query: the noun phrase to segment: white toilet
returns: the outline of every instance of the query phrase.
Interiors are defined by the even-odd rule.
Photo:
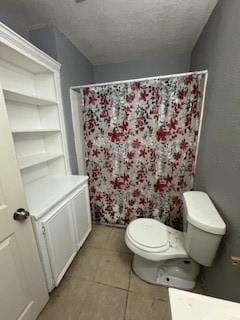
[[[200,268],[199,264],[206,266],[211,266],[222,238],[226,231],[226,226],[218,212],[207,194],[203,192],[193,191],[183,193],[184,213],[184,232],[178,231],[156,220],[148,218],[140,218],[135,220],[128,225],[125,235],[125,241],[129,249],[134,253],[133,264],[133,270],[140,278],[150,283],[165,285],[187,290],[193,289],[195,285],[195,280],[199,273]]]

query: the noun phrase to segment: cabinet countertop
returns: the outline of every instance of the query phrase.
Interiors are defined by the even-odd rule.
[[[171,311],[172,320],[211,320],[215,319],[220,320],[235,320],[240,319],[240,304],[230,301],[225,300],[185,291],[171,288],[169,290],[169,296]]]
[[[43,216],[51,209],[55,206],[68,195],[76,189],[87,183],[88,176],[69,175],[65,176],[48,176],[37,180],[32,182],[25,185],[25,189],[30,215],[36,220],[40,219]]]

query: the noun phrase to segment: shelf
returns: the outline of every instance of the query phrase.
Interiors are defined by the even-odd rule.
[[[55,206],[69,194],[77,188],[82,186],[88,180],[88,176],[48,176],[37,180],[32,182],[25,185],[25,188],[30,214],[36,221],[43,216],[48,211]]]
[[[60,129],[23,129],[25,130],[12,129],[12,133],[14,134],[18,134],[33,133],[51,133],[60,132]]]
[[[15,149],[15,156],[18,161],[18,166],[24,186],[29,183],[53,175],[60,175],[64,176],[69,170],[69,162],[67,150],[67,142],[65,130],[63,107],[61,101],[62,97],[60,79],[60,64],[16,34],[2,25],[0,25],[0,80],[3,98],[4,98],[8,117],[8,123],[10,128]]]
[[[5,99],[8,100],[18,102],[20,102],[32,105],[43,106],[55,105],[58,103],[55,101],[46,99],[42,97],[38,97],[33,95],[29,95],[4,89],[3,91],[4,93]]]
[[[63,157],[63,154],[49,154],[45,153],[47,154],[40,154],[34,155],[18,158],[18,160],[19,166],[21,170],[43,163],[54,160],[58,158]]]

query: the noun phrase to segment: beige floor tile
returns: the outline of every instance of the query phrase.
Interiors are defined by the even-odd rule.
[[[125,229],[114,227],[116,228],[111,228],[110,234],[107,242],[106,243],[104,248],[108,250],[110,250],[115,252],[117,251],[132,254],[132,253],[128,248],[125,243],[124,237],[125,233]]]
[[[52,292],[51,297],[52,298],[57,298],[61,299],[65,301],[73,300],[73,299],[78,301],[78,303],[82,303],[84,300],[93,283],[87,280],[79,278],[73,277],[69,277],[65,276],[58,287]]]
[[[79,320],[123,320],[126,306],[127,295],[126,291],[95,283],[92,287],[85,300],[82,306],[82,310],[79,317]]]
[[[130,284],[130,291],[135,293],[141,296],[143,296],[147,298],[155,299],[159,299],[163,300],[168,301],[168,288],[163,286],[150,284],[142,280],[136,275],[132,272],[131,271]]]
[[[99,249],[104,248],[107,242],[112,228],[107,226],[99,225],[93,225],[93,227],[92,231],[88,237],[84,245],[84,248],[88,247],[101,248]]]
[[[38,318],[38,320],[78,320],[81,309],[81,303],[74,299],[70,300],[65,300],[58,298],[51,297],[49,301],[49,302],[41,313]]]
[[[85,247],[81,249],[80,249],[79,253],[76,258],[75,258],[66,275],[66,277],[82,278],[90,281],[94,279],[96,273],[102,256],[103,256],[103,251],[99,249],[90,247],[86,248]]]
[[[134,293],[129,292],[126,313],[126,320],[167,320],[169,319],[168,308],[168,303],[164,301],[153,299],[151,299],[137,295]]]
[[[108,252],[106,251],[102,258],[97,272],[95,277],[95,281],[104,284],[110,285],[110,286],[124,289],[128,289],[129,285],[131,265],[131,255],[124,253],[119,253],[121,252],[116,253]]]

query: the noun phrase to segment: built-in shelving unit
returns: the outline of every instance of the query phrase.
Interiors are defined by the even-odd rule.
[[[1,104],[0,108],[6,108],[9,128],[15,148],[15,155],[24,186],[27,203],[26,209],[28,209],[31,217],[46,281],[49,292],[58,285],[77,252],[83,244],[91,229],[91,219],[88,190],[87,176],[74,176],[70,174],[61,96],[60,85],[60,64],[48,56],[4,25],[0,22],[0,95],[4,97],[5,103]]]
[[[51,184],[51,177],[58,176],[64,176],[68,174],[68,162],[62,106],[61,101],[59,64],[32,45],[8,29],[3,27],[7,35],[5,39],[1,39],[0,48],[0,82],[5,100],[10,126],[15,147],[16,155],[23,181],[27,188],[28,184],[43,178]],[[9,45],[4,43],[9,40]]]

